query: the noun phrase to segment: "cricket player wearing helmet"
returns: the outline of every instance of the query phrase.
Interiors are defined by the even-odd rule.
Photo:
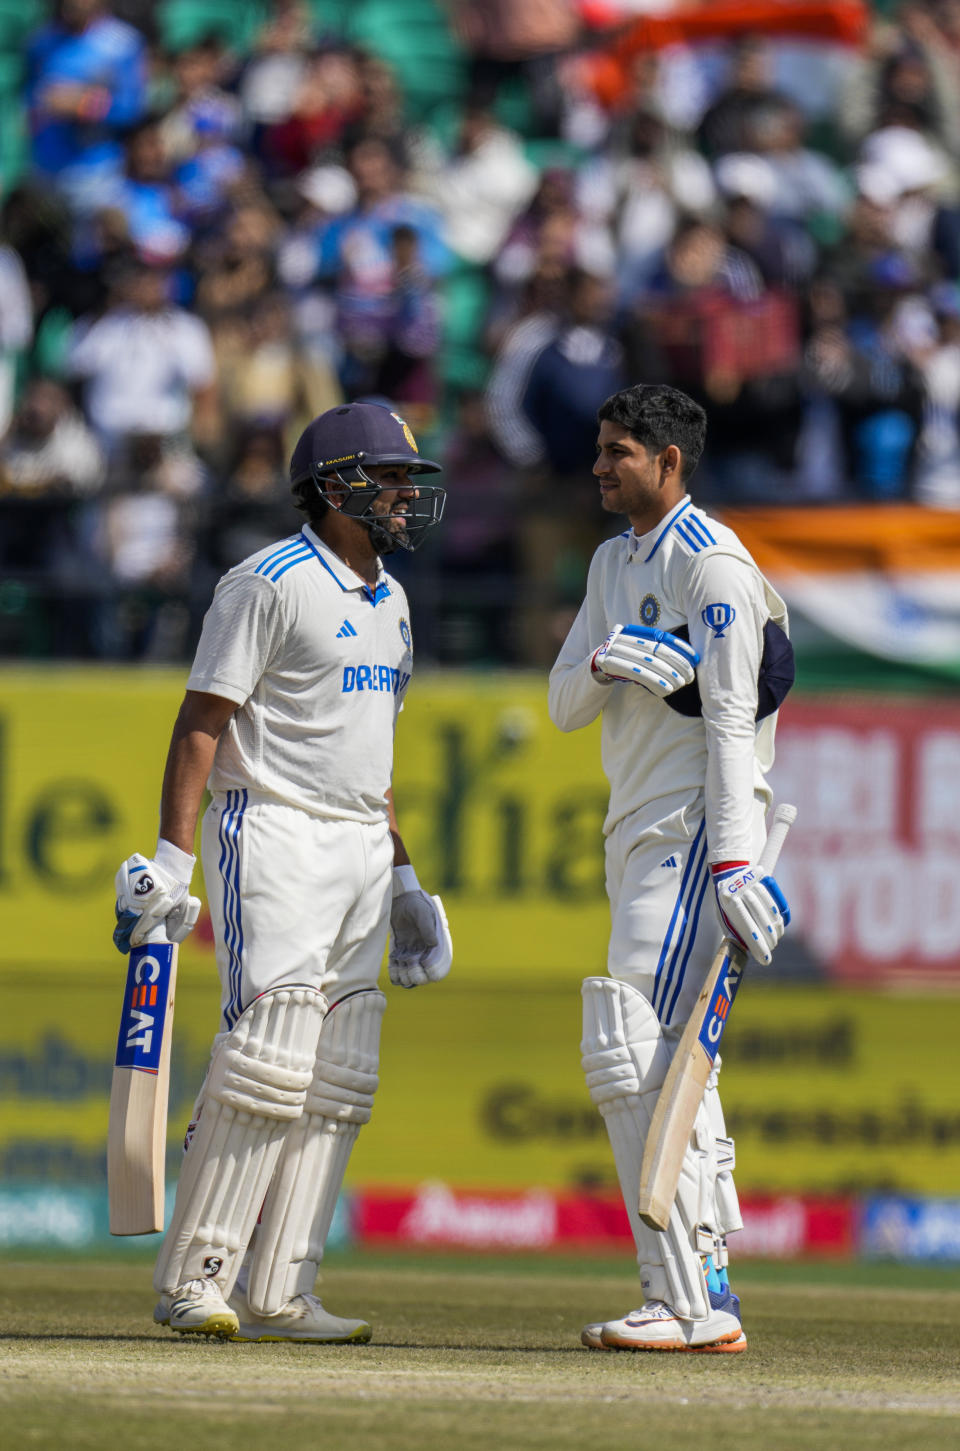
[[[699,992],[722,930],[736,938],[758,962],[768,963],[790,917],[777,881],[753,870],[762,849],[777,708],[794,676],[785,607],[732,531],[694,506],[686,487],[703,450],[707,418],[698,404],[673,387],[643,384],[616,393],[600,407],[596,475],[603,509],[628,516],[631,528],[599,546],[590,565],[585,599],[550,675],[549,699],[552,721],[563,731],[577,730],[602,715],[602,761],[611,789],[604,830],[607,884],[612,919],[607,976],[585,979],[582,1060],[591,1097],[603,1116],[636,1246],[645,1303],[622,1318],[589,1324],[581,1337],[588,1348],[728,1352],[746,1349],[737,1300],[728,1287],[726,1236],[742,1226],[733,1179],[733,1141],[727,1137],[714,1072],[700,1108],[669,1225],[663,1233],[647,1226],[637,1212],[640,1169],[652,1113],[673,1052]]]
[[[395,724],[412,672],[412,641],[404,589],[385,571],[380,557],[396,548],[414,549],[442,514],[445,490],[420,479],[439,467],[419,454],[408,424],[384,406],[357,403],[329,410],[309,424],[293,451],[290,482],[307,522],[300,532],[245,559],[221,579],[207,615],[169,751],[162,793],[160,837],[154,858],[131,857],[117,872],[117,945],[126,952],[162,922],[170,940],[182,941],[196,920],[199,904],[190,894],[194,833],[205,784],[213,795],[202,824],[202,854],[222,988],[222,1014],[154,1279],[160,1298],[153,1317],[176,1331],[246,1340],[367,1341],[369,1324],[331,1315],[312,1292],[350,1151],[373,1107],[384,996],[376,984],[389,929],[391,983],[411,987],[441,979],[450,968],[451,943],[442,904],[421,890],[397,829],[390,792]]]

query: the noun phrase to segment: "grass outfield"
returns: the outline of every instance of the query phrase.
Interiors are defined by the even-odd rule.
[[[707,1446],[713,1451],[844,1451],[845,1447],[933,1451],[960,1446],[960,1271],[908,1270],[896,1267],[741,1266],[735,1275],[751,1347],[744,1356],[601,1354],[580,1349],[577,1336],[584,1320],[625,1312],[637,1299],[637,1281],[623,1262],[366,1255],[338,1256],[324,1275],[324,1300],[335,1313],[368,1315],[374,1323],[374,1343],[354,1348],[194,1342],[152,1327],[149,1265],[141,1259],[0,1261],[0,1442],[5,1447],[178,1451],[308,1447],[323,1451],[435,1451],[504,1451]]]

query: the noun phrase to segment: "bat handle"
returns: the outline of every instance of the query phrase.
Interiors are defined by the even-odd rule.
[[[776,807],[772,824],[758,864],[761,874],[768,875],[773,873],[788,832],[797,817],[797,807],[787,803],[782,803]]]

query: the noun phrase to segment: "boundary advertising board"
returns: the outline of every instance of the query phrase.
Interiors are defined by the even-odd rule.
[[[443,895],[456,944],[456,975],[465,979],[571,980],[605,970],[608,923],[601,832],[608,792],[599,767],[598,726],[564,736],[548,721],[544,679],[531,676],[426,676],[419,678],[400,719],[395,786],[402,828],[422,881]],[[960,745],[960,705],[933,699],[901,703],[878,699],[797,696],[781,712],[773,786],[779,799],[796,801],[802,810],[785,848],[781,870],[795,924],[777,959],[780,973],[900,986],[960,983]],[[73,964],[90,974],[115,972],[109,926],[115,867],[133,848],[151,850],[164,756],[183,687],[182,671],[74,669],[3,671],[0,713],[0,968]],[[209,921],[204,918],[181,952],[184,964],[213,961]]]

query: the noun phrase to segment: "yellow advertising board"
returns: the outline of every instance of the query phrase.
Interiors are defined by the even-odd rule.
[[[906,1192],[960,1194],[960,1113],[956,1106],[954,1029],[941,999],[894,997],[836,988],[774,988],[747,981],[728,1032],[720,1088],[736,1146],[740,1189],[819,1193],[886,1187]],[[613,1186],[613,1169],[601,1120],[589,1101],[579,1063],[580,999],[576,984],[463,982],[454,978],[413,992],[389,989],[382,1048],[381,1085],[372,1122],[361,1136],[349,1173],[353,1185],[413,1187],[431,1180],[479,1188]],[[109,1085],[120,1010],[120,983],[88,982],[72,967],[36,976],[7,972],[3,978],[4,1012],[0,1026],[0,1181],[103,1183]],[[170,1167],[174,1171],[217,1016],[217,994],[210,972],[194,967],[181,971],[176,1011],[170,1114]]]
[[[462,677],[419,680],[400,724],[396,792],[405,835],[424,884],[444,894],[456,945],[455,968],[447,982],[412,992],[390,991],[377,1110],[350,1166],[354,1184],[413,1185],[432,1178],[459,1185],[564,1187],[612,1182],[612,1168],[599,1119],[589,1103],[579,1067],[580,977],[605,971],[607,924],[600,831],[606,797],[595,730],[564,737],[548,723],[542,678]],[[11,1180],[102,1182],[108,1089],[120,1009],[124,964],[110,943],[114,870],[130,850],[152,848],[164,754],[182,690],[183,672],[72,670],[0,674],[0,992],[0,1177]],[[747,979],[726,1037],[723,1093],[744,1188],[810,1192],[883,1186],[929,1193],[960,1193],[960,1115],[956,1107],[953,1016],[939,997],[891,996],[851,989],[785,987],[758,973]],[[181,954],[171,1101],[171,1147],[183,1132],[216,1024],[217,991],[209,933],[196,932]]]
[[[605,965],[607,925],[601,834],[607,791],[600,767],[597,729],[564,736],[548,721],[544,678],[485,675],[419,678],[400,719],[395,789],[403,833],[423,884],[443,895],[455,936],[459,975],[583,974]],[[163,764],[185,677],[183,670],[45,669],[0,671],[0,905],[4,926],[0,944],[0,966],[82,964],[84,971],[117,971],[110,942],[114,871],[131,850],[153,850]],[[181,952],[184,964],[212,960],[211,935],[200,926]]]

